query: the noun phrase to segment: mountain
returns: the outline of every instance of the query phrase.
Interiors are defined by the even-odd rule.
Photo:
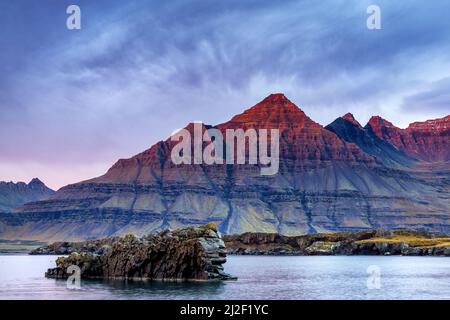
[[[227,129],[237,129],[241,128],[245,130],[249,128],[264,129],[279,129],[281,141],[280,144],[280,157],[284,160],[284,164],[293,168],[304,167],[316,168],[322,166],[324,162],[329,162],[333,161],[340,162],[344,161],[349,164],[360,163],[373,164],[374,160],[354,145],[346,143],[317,123],[312,120],[301,110],[282,94],[272,94],[261,102],[241,114],[234,117],[228,122],[217,126],[222,132]]]
[[[376,136],[403,151],[411,157],[429,162],[441,162],[450,161],[450,115],[444,118],[412,123],[405,129],[398,128],[388,121],[378,116],[372,117],[365,128],[370,128]]]
[[[55,192],[49,188],[41,181],[37,178],[34,178],[27,184],[23,182],[14,183],[12,182],[4,182],[0,181],[0,211],[9,211],[22,205],[28,202],[41,200],[49,196]]]
[[[370,125],[363,128],[350,112],[345,115],[337,119],[325,127],[327,129],[333,132],[342,139],[347,142],[354,143],[365,152],[375,157],[379,161],[386,165],[391,167],[400,168],[403,166],[413,166],[417,161],[400,150],[395,146],[379,137],[372,129]]]
[[[46,200],[25,204],[15,213],[0,219],[0,239],[18,238],[49,241],[91,239],[133,232],[140,235],[163,229],[216,222],[221,232],[231,234],[247,232],[275,232],[288,235],[330,231],[346,231],[378,228],[389,229],[425,229],[450,232],[449,165],[432,166],[426,161],[413,159],[367,128],[362,128],[352,116],[346,115],[335,124],[326,128],[315,122],[282,94],[272,94],[256,105],[224,123],[214,126],[202,125],[200,130],[216,129],[225,134],[227,129],[280,129],[279,170],[275,175],[264,176],[260,174],[261,164],[193,164],[174,164],[171,159],[171,151],[176,144],[170,139],[158,142],[149,149],[131,158],[118,160],[103,176],[64,187]],[[192,134],[195,130],[194,124],[188,124],[185,129]]]

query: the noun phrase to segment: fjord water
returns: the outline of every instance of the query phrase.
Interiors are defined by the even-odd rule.
[[[442,257],[361,256],[345,256],[281,257],[259,256],[229,256],[224,268],[228,272],[239,277],[239,281],[231,281],[220,283],[172,283],[120,281],[90,281],[82,280],[80,290],[69,290],[64,280],[45,279],[44,272],[55,265],[56,256],[1,255],[0,260],[0,299],[264,299],[446,299],[450,299],[450,258]],[[378,266],[380,273],[380,289],[368,289],[367,280],[371,275],[367,271],[370,266]]]

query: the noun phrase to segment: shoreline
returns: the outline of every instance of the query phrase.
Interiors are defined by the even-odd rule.
[[[224,243],[226,254],[231,255],[293,256],[308,256],[321,255],[325,256],[336,255],[347,256],[360,255],[364,256],[371,255],[433,256],[450,256],[450,235],[425,231],[399,230],[392,231],[384,230],[370,230],[368,231],[308,234],[300,236],[287,236],[271,233],[245,233],[238,235],[225,235],[221,237]],[[88,253],[101,255],[108,248],[117,241],[117,237],[77,242],[58,242],[30,251],[29,255],[69,255],[73,253]]]
[[[369,254],[354,254],[346,255],[342,254],[326,255],[306,255],[296,254],[282,255],[260,254],[242,254],[228,253],[226,257],[289,257],[293,257],[291,258],[300,257],[376,257],[417,257],[421,258],[446,257],[450,257],[449,255],[413,255],[393,254],[389,255]],[[63,254],[48,254],[32,255],[28,253],[20,252],[0,252],[0,257],[5,256],[15,256],[32,257],[36,256],[45,257],[69,257],[69,255]]]
[[[246,233],[239,235],[224,236],[228,254],[247,255],[294,256],[312,256],[317,255],[330,256],[339,255],[346,256],[361,255],[365,256],[374,255],[431,256],[450,256],[450,237],[444,234],[422,231],[400,230],[391,231],[383,230],[369,230],[369,231],[314,234],[299,236],[285,236],[277,234],[257,233]]]

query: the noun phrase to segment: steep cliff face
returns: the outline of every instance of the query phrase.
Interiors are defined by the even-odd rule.
[[[55,192],[48,188],[43,182],[36,178],[34,178],[27,184],[23,182],[14,183],[12,182],[0,182],[0,212],[5,211],[10,211],[28,202],[40,200],[49,196]]]
[[[340,130],[326,129],[313,121],[282,94],[274,94],[227,122],[213,127],[209,126],[202,128],[215,128],[225,133],[227,129],[280,129],[280,155],[279,172],[272,176],[260,176],[260,164],[222,165],[174,165],[170,157],[174,143],[170,139],[157,143],[148,150],[129,159],[119,160],[104,176],[64,187],[47,200],[26,204],[17,214],[1,220],[8,227],[0,228],[0,238],[24,238],[50,241],[91,239],[125,234],[130,231],[142,235],[162,229],[216,222],[221,232],[231,234],[247,232],[275,232],[290,235],[328,231],[379,228],[425,228],[441,231],[449,231],[449,168],[445,165],[433,169],[416,166],[415,161],[371,131],[361,127],[353,117],[343,117],[343,126],[332,126]],[[191,123],[185,128],[192,133],[193,127]]]
[[[402,129],[395,127],[392,123],[377,116],[371,118],[366,127],[371,129],[377,137],[395,146],[412,157],[429,162],[441,162],[450,161],[450,115],[440,119],[429,120],[424,122],[416,122],[409,125],[407,129]]]

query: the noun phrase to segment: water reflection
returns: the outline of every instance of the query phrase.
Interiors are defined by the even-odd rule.
[[[175,298],[182,299],[198,299],[199,296],[209,297],[211,299],[224,293],[226,283],[222,282],[171,282],[153,281],[131,280],[117,280],[109,279],[105,280],[89,279],[82,279],[80,290],[72,290],[74,299],[80,296],[84,299],[96,299],[97,292],[104,292],[104,296],[125,299],[171,299]],[[57,287],[64,289],[66,286],[66,280],[58,279],[53,279]],[[92,293],[95,297],[90,297]]]
[[[236,299],[259,299],[263,300],[276,299],[450,299],[450,258],[444,257],[359,256],[299,257],[280,257],[230,256],[225,266],[225,271],[238,277],[238,281],[214,282],[159,282],[115,280],[82,280],[80,290],[71,290],[67,288],[65,280],[46,279],[43,272],[55,266],[55,256],[0,256],[0,299],[149,299],[153,300],[170,299],[221,299],[225,300]],[[380,289],[372,290],[368,288],[368,267],[375,265],[381,270]]]

